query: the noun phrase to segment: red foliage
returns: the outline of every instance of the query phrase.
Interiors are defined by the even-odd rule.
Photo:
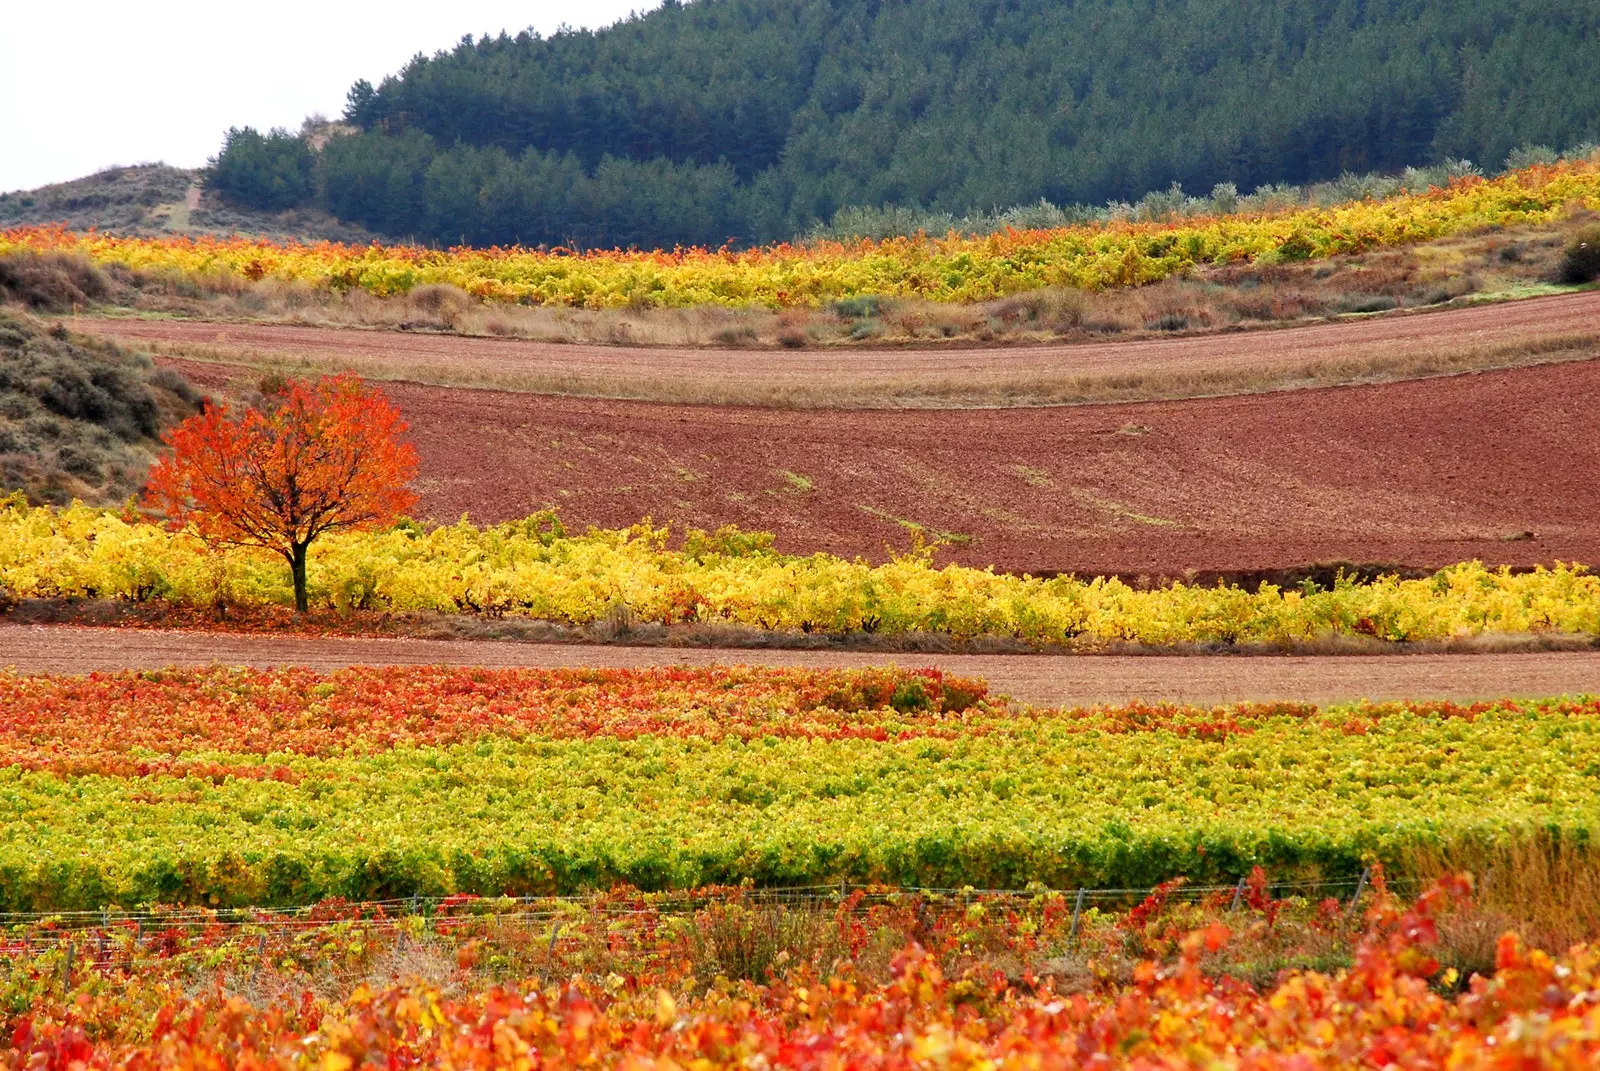
[[[235,419],[226,406],[208,403],[203,414],[187,419],[165,437],[174,452],[154,465],[148,481],[148,503],[165,512],[175,526],[190,525],[212,544],[262,547],[282,554],[294,570],[298,609],[305,611],[305,553],[315,538],[329,531],[372,527],[390,523],[415,503],[417,497],[404,487],[418,471],[415,450],[398,439],[408,426],[378,391],[367,391],[356,377],[325,377],[313,387],[291,380],[270,412],[251,408]]]
[[[1558,960],[1505,936],[1493,977],[1475,976],[1458,996],[1435,984],[1429,919],[1465,894],[1465,881],[1449,878],[1410,906],[1396,904],[1381,887],[1351,967],[1333,974],[1294,969],[1262,991],[1203,964],[1239,940],[1218,920],[1187,933],[1176,960],[1141,962],[1128,983],[1059,989],[1055,977],[1017,984],[982,964],[961,972],[921,945],[911,944],[894,959],[891,978],[869,981],[847,964],[827,977],[802,964],[763,983],[705,985],[668,962],[625,975],[562,971],[565,980],[494,983],[472,974],[483,950],[475,941],[458,946],[459,976],[451,983],[360,984],[336,994],[289,988],[251,1003],[222,984],[196,984],[197,958],[165,970],[146,960],[142,978],[102,975],[86,962],[74,995],[49,984],[15,991],[17,1014],[0,1013],[9,1047],[0,1047],[0,1068],[284,1069],[439,1068],[597,1068],[714,1071],[761,1068],[831,1071],[942,1069],[1161,1069],[1198,1067],[1332,1071],[1345,1068],[1588,1069],[1600,1061],[1600,954],[1579,945]],[[303,935],[307,946],[337,948],[341,939],[334,929]]]
[[[0,767],[50,770],[66,776],[195,776],[220,782],[231,776],[292,782],[297,776],[287,767],[250,762],[245,757],[284,752],[325,757],[355,745],[371,751],[403,746],[442,746],[491,737],[581,739],[598,736],[795,737],[830,739],[972,735],[977,730],[961,715],[986,692],[982,683],[931,671],[669,667],[637,670],[357,667],[326,674],[303,668],[269,670],[203,669],[65,677],[0,675]],[[888,705],[896,690],[909,684],[919,687],[928,704],[920,711],[901,714]],[[196,760],[192,752],[222,752],[242,761]]]

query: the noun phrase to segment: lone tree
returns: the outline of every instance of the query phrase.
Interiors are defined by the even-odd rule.
[[[214,546],[255,546],[281,553],[291,566],[297,611],[307,611],[306,553],[314,540],[329,531],[371,528],[390,523],[417,501],[406,487],[418,468],[414,449],[397,438],[408,427],[380,393],[366,390],[355,376],[325,377],[313,386],[293,380],[275,397],[276,406],[265,411],[251,407],[236,418],[225,405],[207,404],[203,412],[183,422],[165,437],[173,452],[155,463],[147,484],[147,503],[165,512],[175,527],[192,524],[202,538]]]

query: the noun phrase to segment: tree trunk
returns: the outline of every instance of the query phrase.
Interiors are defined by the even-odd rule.
[[[297,612],[304,613],[308,611],[307,579],[306,574],[308,544],[295,544],[292,549],[291,564]]]

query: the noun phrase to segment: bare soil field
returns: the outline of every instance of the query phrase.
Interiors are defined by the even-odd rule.
[[[1053,656],[1049,655],[899,655],[799,651],[674,649],[399,639],[323,638],[35,626],[0,625],[0,665],[25,673],[74,673],[219,664],[261,667],[297,664],[325,671],[351,665],[465,665],[495,667],[629,667],[727,665],[857,667],[898,663],[909,668],[936,666],[952,673],[988,679],[994,691],[1031,704],[1074,706],[1142,700],[1211,704],[1255,700],[1293,700],[1319,703],[1410,698],[1469,700],[1600,692],[1600,652],[1316,657]]]
[[[628,525],[649,514],[658,523],[711,529],[727,523],[775,532],[779,549],[881,558],[911,542],[910,524],[947,540],[943,558],[1004,569],[1174,577],[1188,572],[1266,570],[1342,560],[1429,568],[1468,559],[1517,566],[1561,560],[1600,564],[1600,434],[1600,360],[1402,382],[1172,402],[1019,409],[856,411],[693,406],[559,397],[393,383],[385,389],[410,422],[421,460],[418,516],[495,522],[556,505],[569,525]],[[210,390],[247,386],[255,373],[248,369],[176,360],[182,371]]]
[[[864,408],[940,408],[1041,405],[1187,398],[1412,378],[1439,374],[1600,357],[1600,290],[1470,307],[1385,315],[1289,328],[1262,328],[1161,339],[1003,347],[748,349],[597,346],[428,333],[170,320],[76,318],[73,328],[144,346],[167,356],[298,372],[349,370],[374,379],[588,397],[725,405]]]

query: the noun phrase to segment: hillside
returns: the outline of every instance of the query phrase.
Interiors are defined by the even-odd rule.
[[[1177,183],[1196,194],[1230,182],[1240,190],[1468,157],[1492,169],[1525,144],[1565,149],[1600,137],[1600,33],[1590,0],[1310,0],[1113,0],[1069,5],[1050,0],[672,0],[656,11],[603,30],[462,41],[454,50],[416,59],[376,87],[357,82],[345,118],[362,133],[332,138],[318,153],[302,139],[237,130],[228,145],[233,195],[247,203],[322,203],[342,220],[439,242],[662,246],[784,239],[850,206],[893,204],[958,214],[1047,200],[1059,206],[1134,199]]]
[[[147,357],[127,353],[112,343],[72,336],[59,325],[47,330],[31,317],[0,310],[0,482],[35,502],[66,503],[75,498],[94,503],[118,503],[139,490],[159,444],[161,431],[194,411],[200,396],[191,384],[173,369],[157,369]],[[0,272],[0,301],[6,297],[5,278]]]
[[[359,243],[370,241],[375,235],[360,226],[342,222],[311,205],[287,211],[262,211],[224,200],[217,192],[203,189],[203,172],[158,163],[109,168],[83,178],[30,190],[0,194],[0,229],[22,226],[62,224],[74,231],[96,230],[123,235],[158,237],[172,235],[243,234],[278,240],[332,240]]]

